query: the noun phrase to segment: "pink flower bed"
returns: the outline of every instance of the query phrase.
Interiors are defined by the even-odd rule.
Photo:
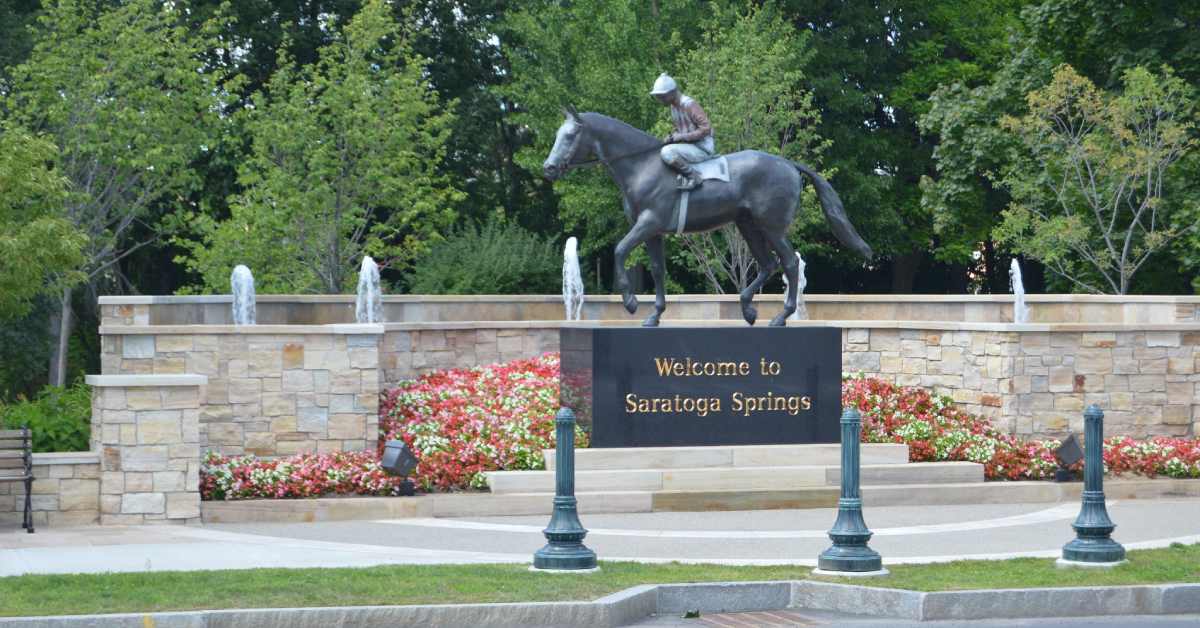
[[[219,500],[275,498],[304,498],[331,495],[398,495],[399,479],[388,476],[381,467],[378,455],[374,452],[338,452],[326,454],[302,454],[286,458],[269,460],[248,456],[225,457],[209,452],[203,460],[200,477],[202,500]]]
[[[403,439],[420,460],[413,479],[423,491],[485,488],[485,471],[543,469],[542,450],[554,447],[554,418],[558,401],[559,361],[557,354],[549,353],[536,358],[467,369],[451,369],[429,373],[384,392],[380,412],[380,441]],[[1051,478],[1056,467],[1052,453],[1059,444],[1056,440],[1023,439],[999,432],[990,422],[956,408],[950,398],[917,388],[900,387],[875,378],[849,377],[843,381],[843,405],[855,405],[863,415],[863,443],[895,442],[909,445],[910,461],[966,460],[983,464],[988,480],[1036,480]],[[302,455],[270,460],[250,456],[226,457],[208,453],[201,468],[201,491],[203,499],[300,498],[328,495],[397,495],[400,480],[387,476],[379,466],[378,451]],[[1107,473],[1200,478],[1200,438],[1153,438],[1141,441],[1119,436],[1106,439],[1104,456]],[[587,447],[587,434],[576,431],[576,447]]]
[[[547,353],[536,358],[468,369],[451,369],[429,373],[386,392],[381,403],[380,427],[384,440],[403,439],[420,459],[415,476],[419,486],[427,490],[481,489],[486,486],[484,473],[488,471],[544,469],[542,450],[555,447],[554,419],[559,399],[559,359],[557,353]],[[587,438],[583,431],[577,428],[576,447],[587,447]]]
[[[932,394],[925,389],[897,386],[880,379],[861,377],[850,377],[843,380],[843,405],[857,407],[863,416],[862,441],[870,443],[892,442],[908,444],[910,461],[968,461],[982,463],[988,480],[1035,480],[1052,478],[1057,466],[1052,453],[1061,443],[1056,440],[1023,439],[999,432],[989,421],[958,409],[949,397]],[[1200,438],[1156,437],[1142,441],[1116,435],[1105,440],[1104,457],[1106,472],[1113,475],[1135,474],[1153,477],[1160,475],[1179,478],[1200,478]]]

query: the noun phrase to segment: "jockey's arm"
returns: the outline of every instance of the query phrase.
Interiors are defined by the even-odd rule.
[[[685,142],[690,143],[699,141],[710,135],[712,132],[711,124],[706,114],[699,104],[693,101],[682,110],[689,116],[696,129],[688,133],[674,133],[674,139],[679,142]]]

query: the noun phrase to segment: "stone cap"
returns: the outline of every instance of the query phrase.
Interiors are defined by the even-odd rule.
[[[1011,294],[964,295],[944,294],[806,294],[803,300],[815,303],[859,303],[882,302],[909,303],[996,303],[1011,304],[1015,297]],[[1082,294],[1026,294],[1026,303],[1142,304],[1151,303],[1182,304],[1200,304],[1200,295],[1104,295]],[[383,303],[562,303],[562,295],[406,295],[382,295]],[[232,303],[232,295],[138,295],[134,296],[100,296],[100,305],[144,305]],[[256,295],[256,303],[339,303],[354,304],[356,297],[352,294],[328,295],[274,295]],[[667,296],[667,303],[712,302],[738,303],[739,295],[677,294]],[[588,294],[587,302],[621,303],[621,295],[600,294],[596,295]],[[756,294],[756,301],[780,301],[783,294]],[[644,299],[652,300],[654,295],[639,295]]]
[[[207,385],[208,377],[204,375],[192,374],[164,374],[162,375],[86,375],[86,384],[95,387],[152,387],[175,386],[194,386]]]
[[[32,457],[32,464],[36,466],[43,465],[93,464],[99,464],[100,460],[100,456],[98,452],[89,452],[58,452],[34,453]]]
[[[182,334],[241,335],[286,335],[309,334],[352,335],[381,335],[386,330],[383,324],[362,324],[346,323],[344,324],[306,325],[272,324],[236,325],[201,324],[197,325],[101,325],[99,331],[100,335],[178,335]]]

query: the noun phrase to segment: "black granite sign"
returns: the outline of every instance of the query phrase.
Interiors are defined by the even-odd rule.
[[[841,330],[834,327],[753,328],[743,327],[697,328],[633,328],[579,327],[561,329],[562,378],[561,389],[562,404],[573,409],[582,425],[591,427],[591,447],[831,443],[839,441],[841,358]]]

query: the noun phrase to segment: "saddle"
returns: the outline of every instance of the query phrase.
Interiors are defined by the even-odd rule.
[[[691,164],[702,180],[718,180],[729,182],[730,178],[727,159],[723,154],[702,162]],[[681,190],[672,219],[672,229],[678,234],[682,234],[686,225],[687,212],[689,195],[691,190]]]

